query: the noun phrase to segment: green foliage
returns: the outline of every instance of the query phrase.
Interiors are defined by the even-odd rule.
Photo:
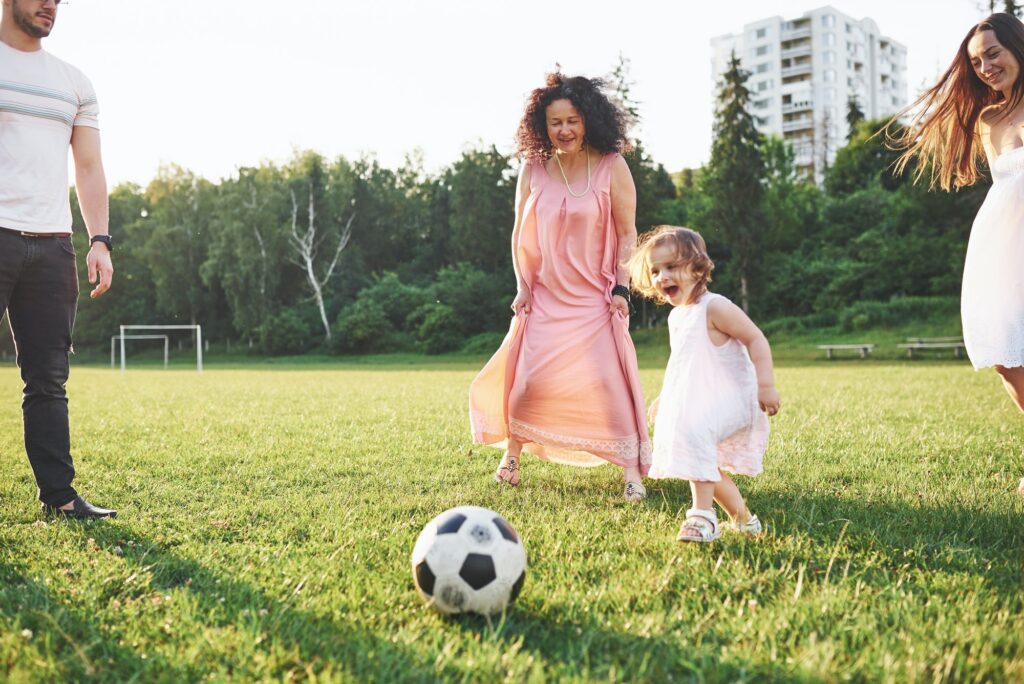
[[[316,341],[310,321],[295,310],[289,309],[280,312],[268,318],[261,326],[259,330],[259,341],[262,351],[269,355],[284,355],[301,354],[312,349]]]
[[[841,330],[848,331],[891,327],[914,321],[926,321],[941,318],[948,318],[959,313],[960,308],[959,297],[900,297],[887,302],[871,301],[858,302],[842,310],[836,319]],[[955,334],[960,331],[950,331]]]
[[[709,207],[705,218],[711,239],[719,238],[728,243],[732,255],[731,264],[739,284],[740,304],[747,310],[756,270],[759,266],[758,255],[762,242],[764,180],[766,172],[762,150],[763,140],[749,111],[750,94],[746,84],[749,74],[741,68],[739,58],[734,54],[719,86],[711,158],[702,178],[702,190],[707,196]]]
[[[396,274],[389,272],[375,278],[372,283],[359,292],[358,301],[368,300],[376,303],[380,311],[391,325],[396,329],[401,329],[412,312],[433,299],[431,290],[403,283]]]
[[[448,220],[452,261],[468,263],[486,272],[511,279],[510,242],[514,219],[514,206],[516,173],[507,157],[492,146],[484,149],[467,149],[453,165],[446,178],[450,189],[450,212]]]
[[[494,332],[485,332],[476,335],[468,339],[462,347],[461,352],[469,354],[493,354],[500,346],[504,338],[506,333]]]
[[[434,303],[425,305],[415,312],[415,318],[420,320],[417,331],[418,340],[422,343],[424,351],[429,354],[438,354],[459,349],[465,338],[460,331],[462,320],[454,308],[445,304]]]
[[[448,306],[458,314],[456,329],[463,337],[486,331],[501,331],[507,329],[511,312],[509,306],[515,294],[515,282],[511,279],[490,275],[466,263],[458,263],[444,268],[438,272],[434,286],[435,298],[438,303]]]
[[[393,347],[392,340],[396,328],[389,319],[384,307],[380,302],[368,297],[361,297],[356,302],[342,309],[333,328],[332,347],[338,353],[358,353],[391,351]]]

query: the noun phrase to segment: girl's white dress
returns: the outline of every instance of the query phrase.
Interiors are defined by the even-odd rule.
[[[649,476],[653,478],[675,478],[700,481],[720,481],[719,469],[731,473],[752,476],[760,474],[769,434],[768,418],[758,406],[756,373],[745,346],[732,337],[722,346],[714,345],[707,330],[707,309],[709,302],[722,296],[706,292],[695,304],[673,308],[668,317],[671,352],[660,397],[653,442],[653,461]]]
[[[974,221],[969,240],[963,276],[961,307],[964,343],[973,366],[977,369],[999,365],[1010,367],[1024,366],[1024,147],[1001,153],[990,165],[993,183]]]

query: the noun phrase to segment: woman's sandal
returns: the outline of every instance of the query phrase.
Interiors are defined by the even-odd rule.
[[[640,502],[645,498],[647,493],[645,487],[640,482],[632,481],[625,482],[624,499],[629,502]]]
[[[510,456],[507,451],[493,477],[497,483],[507,484],[511,486],[517,486],[520,482],[520,476],[519,461],[518,457]]]
[[[681,527],[677,537],[677,541],[688,542],[709,543],[719,538],[720,532],[717,516],[713,510],[689,509],[686,513],[687,517]]]

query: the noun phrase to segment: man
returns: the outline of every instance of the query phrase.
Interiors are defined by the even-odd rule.
[[[79,518],[112,518],[117,512],[93,506],[80,497],[71,484],[75,473],[71,455],[66,390],[78,293],[77,267],[70,235],[72,222],[67,184],[67,149],[70,142],[74,160],[77,194],[91,241],[87,261],[89,282],[97,285],[90,295],[97,298],[110,287],[112,275],[106,182],[101,160],[97,102],[92,86],[80,71],[42,50],[41,41],[53,28],[61,0],[3,0],[0,27],[0,311],[6,310],[17,350],[17,359],[24,385],[23,411],[25,448],[37,482],[44,512]]]

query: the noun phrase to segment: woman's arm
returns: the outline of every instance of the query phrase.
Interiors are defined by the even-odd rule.
[[[761,407],[769,416],[775,415],[780,407],[780,397],[776,389],[770,345],[762,332],[739,307],[727,300],[716,298],[708,304],[708,324],[723,333],[738,340],[747,347],[756,372],[758,385],[758,400]]]
[[[517,293],[512,304],[513,312],[517,314],[522,310],[529,314],[531,307],[531,298],[529,288],[520,270],[517,253],[526,201],[529,195],[531,166],[528,161],[523,166],[520,172],[516,190],[514,225],[511,238],[511,250],[512,262],[517,284]]]
[[[611,210],[618,240],[616,281],[620,285],[629,286],[629,276],[626,265],[634,250],[637,239],[636,218],[636,188],[626,161],[620,154],[613,161],[610,193],[611,197]],[[615,296],[612,302],[613,310],[618,309],[628,316],[628,303],[624,298]]]

